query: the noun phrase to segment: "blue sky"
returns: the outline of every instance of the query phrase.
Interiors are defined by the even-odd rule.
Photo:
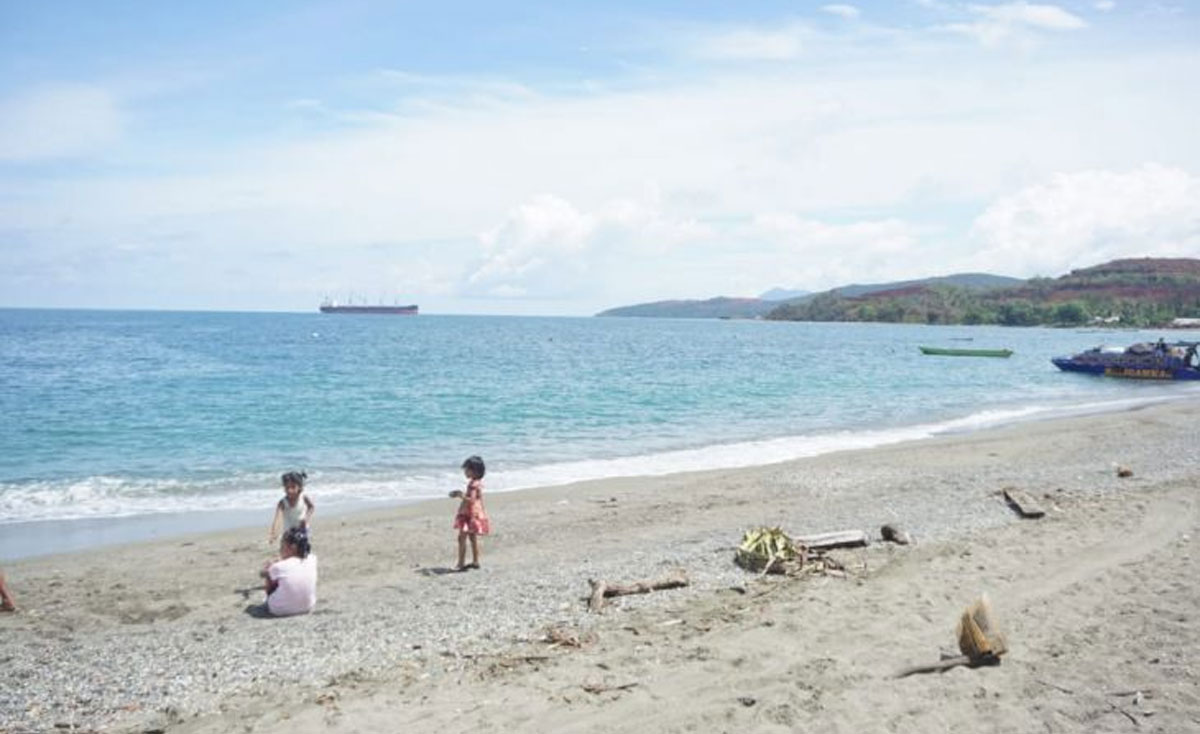
[[[439,313],[586,314],[615,305],[666,298],[754,295],[775,286],[816,290],[842,285],[976,270],[1018,276],[1049,275],[1123,256],[1200,256],[1200,94],[1200,9],[1188,3],[1087,0],[1053,3],[928,0],[842,3],[764,2],[257,2],[253,3],[0,2],[0,306],[310,310],[324,297],[411,302]]]

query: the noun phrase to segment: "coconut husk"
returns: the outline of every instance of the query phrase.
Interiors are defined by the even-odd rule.
[[[1006,641],[993,622],[989,598],[985,594],[968,606],[961,616],[957,631],[959,650],[973,662],[990,657],[997,657],[1007,652]]]

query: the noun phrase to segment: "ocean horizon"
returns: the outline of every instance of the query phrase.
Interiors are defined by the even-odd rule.
[[[462,483],[458,465],[471,453],[487,460],[489,493],[607,478],[758,465],[1060,415],[1121,409],[1200,393],[1196,385],[1111,380],[1061,373],[1048,360],[1102,343],[1116,345],[1188,334],[1153,331],[665,319],[425,315],[410,317],[273,312],[104,311],[0,309],[0,362],[3,366],[0,437],[0,560],[130,541],[269,522],[282,471],[305,470],[321,517],[355,509],[439,498]],[[921,356],[918,345],[1014,349],[1009,360]]]

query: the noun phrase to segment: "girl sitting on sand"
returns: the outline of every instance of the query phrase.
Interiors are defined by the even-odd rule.
[[[304,482],[307,477],[306,473],[293,471],[282,474],[281,480],[285,491],[285,496],[279,500],[269,532],[268,543],[274,544],[280,533],[298,527],[308,530],[315,508],[313,501],[304,492]]]
[[[454,528],[459,531],[458,538],[458,559],[456,570],[461,571],[471,568],[480,569],[480,552],[478,536],[490,533],[490,521],[484,509],[482,499],[483,479],[485,472],[484,461],[478,456],[470,456],[461,465],[468,482],[465,490],[455,490],[450,492],[450,496],[461,500],[454,522]],[[472,564],[465,565],[465,547],[469,537],[472,553]]]
[[[311,612],[316,602],[317,570],[317,556],[312,553],[307,531],[299,526],[285,531],[280,544],[280,558],[267,562],[261,572],[267,597],[266,602],[267,611],[274,616],[289,616]]]

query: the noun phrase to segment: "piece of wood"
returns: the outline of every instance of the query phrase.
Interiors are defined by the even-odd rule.
[[[869,539],[866,533],[860,530],[848,530],[802,536],[795,538],[796,543],[800,544],[811,550],[821,550],[837,548],[860,547],[869,545]]]
[[[1010,487],[1003,490],[1003,495],[1006,501],[1021,517],[1026,518],[1034,519],[1043,517],[1046,513],[1036,501],[1027,493],[1021,490]]]
[[[597,611],[603,607],[604,603],[605,594],[607,590],[607,584],[602,580],[593,580],[589,579],[592,591],[589,598],[588,607],[589,611]]]
[[[597,611],[603,607],[605,599],[618,596],[649,593],[653,591],[687,587],[689,583],[685,575],[677,574],[666,578],[655,581],[641,581],[630,584],[619,584],[607,582],[600,580],[589,580],[592,589],[588,605],[589,611]]]
[[[598,694],[613,691],[626,691],[638,686],[638,681],[617,685],[609,685],[597,683],[587,683],[580,686],[585,691],[592,694]]]
[[[936,663],[914,666],[901,670],[895,677],[901,678],[916,674],[935,672],[942,672],[958,666],[979,667],[993,665],[999,665],[1000,657],[990,655],[980,658],[973,659],[965,655],[940,660]]]
[[[902,545],[906,545],[911,543],[911,536],[898,525],[890,523],[883,525],[880,529],[882,540],[891,542]]]

